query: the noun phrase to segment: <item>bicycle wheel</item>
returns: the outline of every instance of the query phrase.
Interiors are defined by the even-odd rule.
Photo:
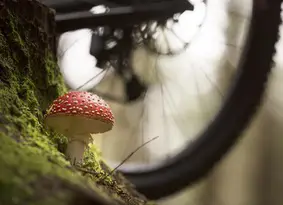
[[[241,68],[236,80],[228,95],[222,108],[214,120],[200,137],[199,137],[181,153],[162,166],[148,171],[134,172],[124,172],[125,176],[136,185],[137,189],[150,198],[157,199],[171,194],[182,189],[207,174],[212,168],[225,154],[236,141],[249,122],[255,112],[265,88],[265,84],[272,64],[272,58],[275,51],[275,43],[277,42],[279,25],[281,21],[280,14],[282,1],[278,0],[268,1],[255,1],[253,3],[253,10],[249,38],[240,64]],[[269,31],[268,33],[263,31]]]
[[[242,54],[239,71],[228,96],[226,97],[223,105],[219,112],[207,128],[191,143],[179,154],[171,158],[162,164],[148,170],[129,172],[131,171],[123,171],[124,175],[132,182],[134,183],[138,190],[149,198],[156,199],[170,195],[180,190],[199,179],[209,172],[216,163],[226,154],[230,147],[234,145],[236,141],[249,122],[256,110],[264,90],[264,86],[270,70],[272,60],[272,56],[275,50],[274,46],[277,40],[278,32],[278,27],[281,21],[280,16],[280,11],[281,1],[277,0],[263,1],[253,0],[253,8],[247,44]]]

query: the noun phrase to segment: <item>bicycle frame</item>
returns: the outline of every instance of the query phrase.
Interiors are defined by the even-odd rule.
[[[53,0],[45,0],[44,3],[57,11],[56,17],[55,18],[57,26],[57,32],[61,33],[73,30],[85,28],[92,28],[100,26],[109,26],[113,28],[122,28],[135,25],[145,21],[155,20],[160,21],[167,19],[171,17],[176,13],[180,13],[186,10],[193,10],[193,5],[186,0],[172,0],[152,1],[144,3],[134,3],[130,5],[114,5],[106,1],[102,0],[75,1],[73,0],[58,0],[57,3]],[[101,14],[92,14],[89,10],[91,7],[102,4],[109,6],[109,11]]]

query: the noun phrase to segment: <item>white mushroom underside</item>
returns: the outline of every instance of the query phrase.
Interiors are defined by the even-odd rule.
[[[47,125],[55,130],[60,133],[68,136],[71,135],[87,134],[92,134],[103,133],[108,131],[112,129],[112,124],[101,121],[97,119],[82,117],[84,116],[74,116],[68,115],[70,116],[62,115],[58,115],[60,114],[46,117],[45,121]]]

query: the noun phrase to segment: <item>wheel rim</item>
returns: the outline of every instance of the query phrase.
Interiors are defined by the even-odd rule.
[[[265,3],[268,5],[261,5],[254,2],[253,9],[253,16],[251,26],[252,31],[249,35],[249,45],[243,53],[247,56],[242,55],[241,68],[236,81],[231,89],[230,94],[227,98],[220,112],[204,133],[196,141],[180,154],[161,166],[150,171],[132,172],[124,172],[124,174],[129,180],[135,184],[138,190],[150,198],[156,199],[170,195],[194,182],[205,175],[213,166],[228,150],[235,142],[239,136],[241,131],[245,128],[249,120],[256,108],[255,104],[259,102],[266,79],[266,73],[270,70],[272,57],[275,50],[274,46],[277,40],[278,34],[278,26],[281,22],[280,15],[281,0]],[[254,67],[258,68],[258,74],[254,81],[256,85],[246,88],[251,77],[250,72]],[[244,100],[241,96],[248,96],[251,94],[256,96],[251,103],[240,103]],[[225,129],[221,129],[221,122],[228,122]],[[267,34],[260,32],[264,29],[271,31]],[[232,108],[239,112],[232,112],[236,115],[230,116]],[[269,15],[271,21],[267,21],[265,17]],[[237,103],[243,105],[239,110]],[[258,44],[267,38],[264,44]],[[243,120],[240,123],[239,119]]]

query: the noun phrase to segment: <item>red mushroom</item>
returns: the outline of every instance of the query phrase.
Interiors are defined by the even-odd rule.
[[[98,96],[94,94],[86,92],[76,91],[71,91],[64,95],[59,97],[55,100],[54,100],[47,113],[44,120],[47,125],[60,133],[64,134],[69,140],[66,152],[66,156],[70,157],[72,163],[81,161],[83,158],[84,151],[91,139],[91,134],[103,133],[108,131],[112,129],[114,123],[114,119],[113,114],[108,104],[102,99]]]

